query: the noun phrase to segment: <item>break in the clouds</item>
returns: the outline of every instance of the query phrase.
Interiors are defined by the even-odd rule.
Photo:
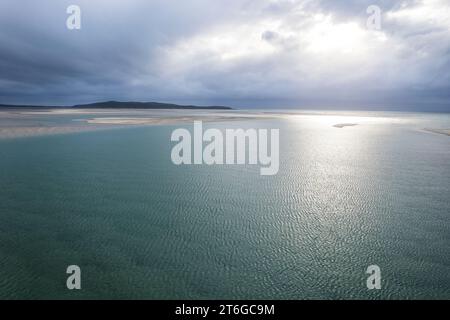
[[[85,0],[60,1],[48,0],[3,0],[0,4],[0,103],[65,105],[103,100],[117,100],[168,101],[181,103],[222,104],[237,106],[372,108],[450,110],[450,2],[446,0],[375,1],[305,0],[192,0],[186,1],[164,0],[141,1]],[[67,7],[73,4],[79,5],[82,13],[81,30],[66,29]],[[375,4],[382,9],[381,30],[367,30],[367,7]]]

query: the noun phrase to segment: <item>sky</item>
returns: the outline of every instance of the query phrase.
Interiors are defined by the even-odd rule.
[[[0,5],[0,104],[28,104],[69,105],[111,100],[128,101],[154,101],[190,104],[262,108],[349,109],[450,111],[450,0],[315,0],[105,0],[1,0]],[[69,30],[65,24],[69,16],[66,11],[71,4],[81,8],[81,30]],[[372,4],[381,9],[380,28],[368,28],[367,21],[374,13],[366,11]]]

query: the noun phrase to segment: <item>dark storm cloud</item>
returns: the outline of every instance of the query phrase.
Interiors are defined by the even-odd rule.
[[[363,107],[383,106],[449,110],[449,95],[450,5],[443,0],[417,1],[351,1],[239,0],[217,1],[195,0],[182,2],[173,0],[145,1],[134,0],[128,1],[21,1],[5,0],[0,3],[0,103],[73,104],[102,100],[155,100],[185,103],[230,104],[246,106],[346,106],[351,105]],[[66,29],[66,8],[72,4],[80,5],[82,12],[82,30],[73,31]],[[382,29],[377,32],[366,30],[367,6],[377,4],[382,10]]]

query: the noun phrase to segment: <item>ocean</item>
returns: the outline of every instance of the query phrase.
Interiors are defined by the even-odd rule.
[[[110,130],[78,131],[38,136],[0,138],[0,298],[5,299],[436,299],[450,299],[450,137],[423,129],[450,129],[450,114],[383,113],[345,113],[319,112],[303,114],[286,112],[285,117],[204,123],[205,128],[278,128],[280,133],[279,172],[273,176],[261,176],[256,165],[174,165],[171,160],[171,134],[175,128],[192,128],[193,122],[147,126],[130,126]],[[81,290],[68,290],[66,269],[70,264],[81,267]],[[371,265],[380,266],[382,289],[373,291],[367,288],[367,268]],[[27,119],[41,123],[80,120],[80,115],[36,116]],[[348,122],[359,125],[339,128],[333,125]]]

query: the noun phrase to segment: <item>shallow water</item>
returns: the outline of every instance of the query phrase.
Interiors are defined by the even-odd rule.
[[[191,123],[174,126],[156,126],[0,140],[0,298],[134,298],[157,299],[335,299],[348,298],[379,299],[450,298],[450,140],[448,136],[424,132],[423,128],[450,128],[449,115],[399,114],[353,114],[349,116],[328,113],[320,115],[290,115],[283,119],[211,123],[204,127],[231,128],[280,128],[280,170],[276,176],[259,176],[259,166],[174,166],[170,159],[172,129],[179,127],[191,128]],[[65,286],[67,265],[78,264],[82,270],[82,291],[68,291]],[[377,264],[382,270],[382,289],[370,291],[366,288],[367,266]],[[337,128],[332,125],[357,122],[357,126]]]

